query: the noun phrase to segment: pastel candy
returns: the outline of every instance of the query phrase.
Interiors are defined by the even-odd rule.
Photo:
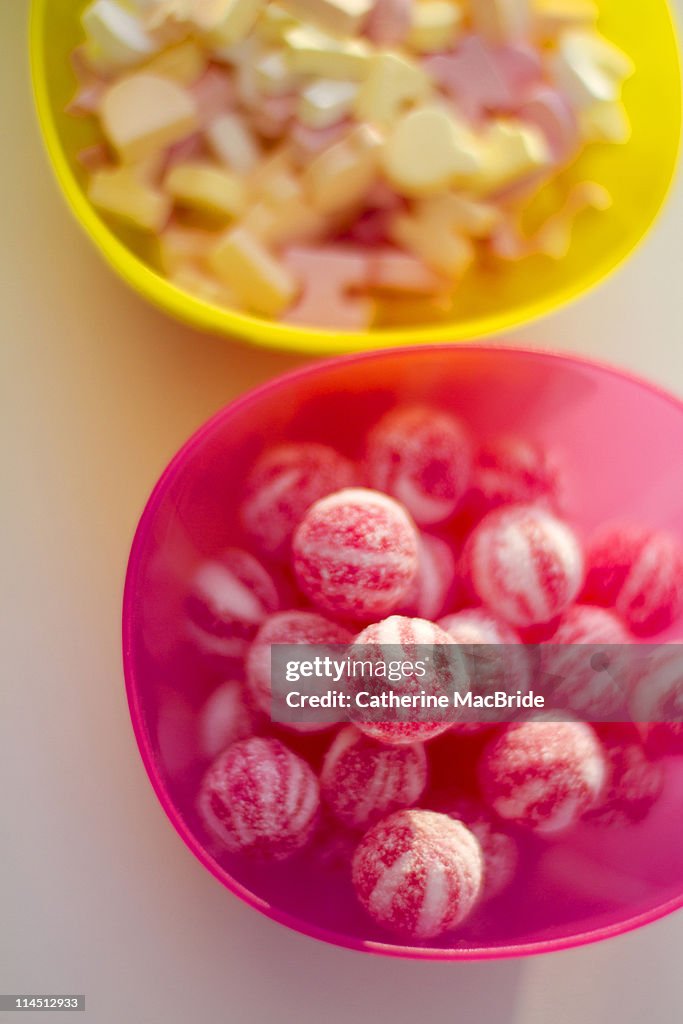
[[[177,265],[169,274],[169,279],[172,284],[206,302],[226,308],[235,309],[239,308],[239,303],[234,293],[221,281],[194,263],[189,262]],[[206,653],[216,653],[212,650]]]
[[[301,25],[288,30],[285,35],[285,42],[289,50],[289,58],[292,68],[299,73],[313,76],[347,80],[358,80],[364,77],[371,50],[363,40],[343,40],[336,38],[307,25]]]
[[[200,78],[207,68],[207,58],[205,52],[195,40],[187,39],[159,53],[145,64],[145,70],[172,79],[185,86],[190,86]]]
[[[294,151],[304,164],[310,156],[316,155],[335,143],[340,141],[348,132],[349,128],[348,123],[342,121],[324,128],[312,128],[295,119],[290,131],[290,140],[294,147]]]
[[[448,0],[423,0],[413,5],[410,31],[407,37],[407,45],[417,53],[432,53],[447,49],[451,46],[462,30],[463,12],[461,8]]]
[[[171,200],[147,181],[139,167],[123,166],[124,167],[98,169],[92,176],[88,188],[88,197],[97,208],[135,227],[148,231],[159,232],[167,221],[171,211]]]
[[[576,116],[570,105],[561,93],[547,86],[541,86],[536,88],[518,110],[518,114],[521,119],[539,129],[545,138],[553,159],[559,163],[567,161],[576,153],[579,143],[579,128]]]
[[[574,186],[560,211],[546,220],[535,236],[535,245],[538,251],[557,260],[564,258],[569,251],[574,224],[577,218],[583,211],[591,209],[602,211],[607,210],[612,204],[611,196],[604,187],[593,182],[585,182]]]
[[[427,99],[431,91],[431,84],[427,74],[420,66],[396,53],[384,52],[373,56],[369,63],[367,76],[361,85],[354,106],[355,114],[359,119],[382,125],[391,125],[408,105]]]
[[[597,5],[590,0],[534,0],[533,11],[534,29],[543,38],[552,37],[568,28],[589,27],[597,21],[598,15]]]
[[[91,174],[110,166],[110,156],[107,148],[104,143],[99,143],[86,147],[78,152],[76,158],[80,167]]]
[[[593,104],[579,112],[579,127],[582,140],[587,143],[598,142],[621,144],[628,142],[631,136],[631,128],[628,116],[622,104],[617,102],[604,101]]]
[[[473,24],[477,32],[494,41],[516,40],[525,37],[530,31],[532,19],[529,0],[476,0],[471,6],[471,15]]]
[[[109,87],[102,98],[100,114],[103,129],[109,141],[123,159],[129,161],[137,160],[187,136],[197,127],[197,107],[192,95],[184,88],[171,80],[146,73],[137,73],[120,79]]]
[[[297,107],[297,117],[302,124],[313,129],[323,129],[336,124],[349,112],[359,88],[356,83],[324,78],[311,81],[302,89]]]
[[[436,274],[420,260],[408,254],[395,249],[386,249],[371,253],[368,283],[370,287],[382,290],[397,291],[418,294],[432,294],[444,288],[446,284],[443,278]]]
[[[370,325],[374,310],[373,303],[366,297],[350,294],[352,289],[361,289],[367,285],[369,270],[369,258],[363,252],[330,246],[326,248],[293,248],[285,253],[284,264],[293,277],[301,283],[302,291],[299,300],[283,317],[284,322],[292,324],[331,326],[349,330],[358,330]]]
[[[190,91],[197,108],[199,122],[205,126],[209,125],[219,116],[233,107],[235,98],[235,87],[231,76],[221,68],[212,65],[205,73],[191,88]]]
[[[438,273],[457,278],[461,276],[473,262],[474,254],[471,238],[483,238],[492,233],[499,217],[498,211],[492,206],[455,194],[449,194],[422,200],[415,206],[413,213],[396,215],[391,230],[393,241],[407,248]]]
[[[401,43],[407,36],[412,23],[412,0],[376,0],[365,24],[364,31],[368,38],[378,46],[387,46]]]
[[[284,51],[280,50],[274,50],[264,54],[257,59],[254,65],[255,83],[260,92],[266,96],[280,96],[288,94],[296,88],[298,80],[297,76],[293,73],[285,56]]]
[[[205,30],[210,29],[212,40],[218,45],[232,45],[241,41],[246,37],[253,27],[261,11],[265,5],[265,0],[214,0],[213,4],[214,10],[208,14],[198,26]],[[211,3],[204,7],[209,11]]]
[[[383,166],[389,181],[401,192],[410,196],[420,196],[438,193],[457,180],[470,178],[480,170],[480,163],[476,141],[464,123],[458,120],[442,107],[432,105],[416,108],[401,118],[387,139],[383,154]]]
[[[488,196],[517,183],[534,174],[548,165],[550,161],[550,149],[543,133],[537,128],[524,122],[512,120],[492,120],[485,133],[483,143],[483,166],[480,173],[472,183],[474,191],[479,195]]]
[[[334,36],[351,36],[357,33],[372,7],[372,0],[281,0],[282,6],[301,21],[309,22]]]
[[[252,124],[256,131],[266,139],[276,140],[285,134],[288,124],[293,118],[296,106],[296,99],[294,95],[287,94],[282,96],[272,96],[261,100],[258,109],[252,113]]]
[[[557,51],[551,59],[551,68],[557,87],[564,91],[578,111],[599,102],[613,102],[619,99],[622,84],[634,71],[632,61],[618,48],[595,32],[582,30],[571,30],[563,33],[560,38]]]
[[[207,141],[212,151],[222,164],[239,174],[248,174],[258,163],[261,155],[259,144],[245,118],[236,113],[227,112],[214,119],[207,128]]]
[[[88,46],[90,54],[105,67],[114,70],[129,68],[141,63],[159,50],[160,44],[144,27],[139,18],[114,0],[95,0],[85,8],[81,17],[82,24],[88,38]]]
[[[360,125],[341,141],[318,155],[305,170],[303,176],[304,187],[314,207],[325,214],[352,206],[363,198],[377,176],[379,151],[381,142],[380,136],[368,125]]]
[[[169,276],[191,263],[197,264],[205,260],[216,241],[215,233],[205,230],[185,227],[176,223],[171,223],[161,234],[159,240],[159,256],[162,269]]]
[[[286,32],[301,23],[295,16],[280,3],[270,2],[261,12],[255,29],[260,38],[269,43],[282,43]]]
[[[235,218],[246,207],[247,195],[244,180],[231,172],[217,167],[211,163],[196,161],[175,166],[166,177],[164,186],[177,204],[192,209],[227,218]]]
[[[163,167],[163,172],[167,173],[175,167],[186,162],[204,158],[206,155],[203,136],[199,133],[192,133],[192,134],[168,147],[165,156]]]
[[[296,292],[296,281],[285,267],[271,255],[258,238],[244,228],[238,227],[227,232],[220,240],[210,255],[209,264],[218,277],[235,292],[240,302],[251,311],[268,316],[279,316],[294,299]]]

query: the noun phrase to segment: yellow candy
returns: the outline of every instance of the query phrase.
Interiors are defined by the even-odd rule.
[[[463,23],[463,10],[450,0],[423,0],[413,5],[412,13],[412,25],[406,41],[408,46],[419,53],[433,53],[445,50],[452,44],[461,32]]]
[[[558,87],[566,93],[570,100],[580,111],[598,102],[613,102],[619,100],[622,84],[634,71],[633,63],[623,52],[603,37],[592,31],[571,30],[563,33],[560,37],[557,50],[551,61],[551,67]]]
[[[474,249],[471,241],[463,231],[460,221],[456,218],[450,219],[443,201],[448,200],[446,195],[418,202],[412,214],[400,214],[393,219],[390,226],[390,233],[393,241],[414,254],[433,270],[455,280],[462,276],[474,260]]]
[[[235,294],[226,284],[215,279],[192,263],[188,262],[180,264],[169,273],[169,280],[178,287],[212,304],[234,309],[239,307]]]
[[[226,232],[209,256],[209,262],[212,269],[235,293],[239,302],[252,312],[266,316],[277,317],[291,304],[295,297],[297,288],[294,278],[279,261],[274,258],[257,238],[243,227],[238,227]]]
[[[494,42],[513,41],[523,39],[529,32],[532,20],[529,0],[475,0],[470,6],[472,22],[475,30]]]
[[[256,27],[256,31],[261,39],[270,43],[280,43],[284,41],[285,33],[290,29],[299,25],[300,21],[281,5],[277,3],[269,3],[264,9],[259,17]]]
[[[281,0],[282,6],[301,22],[311,23],[334,36],[350,37],[356,34],[374,5],[374,0]]]
[[[181,268],[191,264],[198,265],[203,261],[216,241],[216,233],[174,225],[166,228],[159,237],[159,261],[162,269],[169,277]]]
[[[177,204],[187,208],[226,218],[235,218],[244,210],[247,199],[247,193],[244,181],[232,173],[205,162],[196,161],[179,165],[173,168],[166,177],[164,184],[166,189]]]
[[[355,113],[359,119],[382,125],[390,125],[395,121],[408,105],[426,99],[432,90],[429,76],[419,65],[395,53],[386,52],[377,54],[370,59],[367,76],[360,86],[354,107]]]
[[[597,142],[624,144],[629,141],[631,134],[631,126],[625,109],[621,103],[604,101],[595,104],[579,112],[579,125],[582,138],[588,143]]]
[[[101,102],[100,117],[105,136],[123,159],[130,162],[140,159],[187,136],[196,128],[196,105],[190,93],[178,84],[166,78],[143,72],[121,78],[108,88]]]
[[[491,123],[483,137],[483,165],[480,173],[471,182],[472,189],[479,195],[488,195],[516,183],[547,165],[550,159],[550,152],[545,137],[538,129],[520,122],[498,120]]]
[[[282,51],[271,51],[257,58],[254,65],[254,79],[256,86],[263,95],[270,96],[278,96],[285,95],[293,91],[298,81],[297,76],[293,73],[285,56]]]
[[[248,174],[257,164],[260,158],[260,147],[252,131],[244,119],[239,114],[227,113],[215,119],[207,130],[207,140],[214,155],[227,167],[240,174]]]
[[[565,259],[569,251],[574,223],[577,217],[584,211],[590,209],[605,211],[612,205],[612,199],[608,191],[602,186],[593,182],[584,182],[575,186],[571,191],[563,208],[546,220],[535,236],[534,245],[538,252],[557,260]]]
[[[358,92],[357,83],[331,79],[317,79],[312,81],[301,90],[297,111],[297,117],[304,124],[312,128],[320,129],[336,123],[348,113]]]
[[[468,179],[478,172],[481,165],[477,142],[468,128],[441,106],[426,106],[411,111],[398,121],[384,148],[383,165],[390,182],[401,192],[409,196],[422,196],[438,193],[458,179]]]
[[[217,0],[221,5],[222,13],[219,18],[212,19],[213,23],[208,38],[211,43],[218,46],[230,46],[240,42],[246,38],[254,26],[265,4],[265,0]]]
[[[91,54],[98,66],[111,70],[120,70],[134,66],[149,58],[159,50],[160,44],[145,28],[139,18],[114,0],[94,0],[83,12],[81,19],[86,35],[86,52]]]
[[[145,65],[144,70],[150,73],[171,79],[183,85],[191,85],[202,75],[207,65],[207,59],[204,51],[195,40],[189,39],[161,52]]]
[[[284,205],[276,205],[264,201],[251,206],[242,221],[242,226],[268,247],[277,248],[296,242],[306,242],[320,240],[325,236],[328,226],[328,220],[320,211],[314,210],[301,196],[297,196]]]
[[[285,35],[285,42],[288,48],[290,65],[295,72],[318,77],[357,81],[364,77],[371,50],[366,42],[359,40],[340,40],[324,33],[311,26],[303,25],[288,30]]]
[[[97,208],[135,227],[148,231],[158,233],[166,223],[171,211],[171,200],[145,181],[145,175],[140,167],[124,166],[117,168],[97,171],[92,175],[88,189],[88,198]]]
[[[321,152],[305,169],[303,177],[304,188],[314,208],[323,213],[331,213],[351,207],[362,200],[377,176],[382,139],[380,135],[368,125],[361,125],[349,134],[345,139]]]
[[[597,5],[590,0],[535,0],[533,13],[535,26],[540,35],[545,38],[551,37],[568,28],[589,27],[597,22],[598,12]]]

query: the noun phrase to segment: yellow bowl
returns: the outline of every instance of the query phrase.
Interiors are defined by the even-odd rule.
[[[163,310],[200,329],[241,338],[276,349],[326,354],[411,343],[470,339],[500,332],[549,313],[602,281],[632,252],[653,223],[670,187],[676,164],[681,126],[681,85],[677,40],[667,0],[652,0],[646,5],[620,0],[600,0],[600,30],[633,58],[637,73],[626,84],[623,99],[633,126],[632,138],[626,146],[591,146],[563,176],[563,184],[589,179],[602,183],[615,200],[609,212],[578,218],[569,255],[559,262],[538,255],[519,263],[472,271],[456,294],[451,310],[428,323],[420,306],[402,300],[384,317],[388,325],[359,333],[288,326],[214,306],[175,287],[155,270],[152,253],[131,233],[112,229],[89,203],[84,191],[84,176],[75,159],[77,152],[95,139],[95,126],[88,121],[70,118],[63,112],[76,87],[68,56],[81,39],[79,15],[88,0],[33,0],[30,33],[31,64],[37,109],[48,152],[65,197],[78,220],[110,265],[138,292]]]

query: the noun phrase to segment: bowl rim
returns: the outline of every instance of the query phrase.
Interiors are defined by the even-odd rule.
[[[125,577],[122,616],[122,648],[125,685],[131,724],[148,778],[167,817],[179,836],[201,864],[231,893],[272,920],[290,929],[338,947],[392,957],[439,961],[495,960],[531,956],[576,948],[630,932],[662,918],[683,907],[683,891],[647,910],[610,925],[593,928],[567,936],[481,948],[442,948],[404,945],[400,943],[363,940],[315,925],[289,912],[273,906],[240,883],[214,859],[189,829],[168,792],[158,769],[144,723],[132,653],[138,573],[149,529],[167,489],[196,448],[225,420],[295,382],[326,373],[339,367],[375,360],[405,358],[428,353],[465,355],[469,353],[495,358],[502,353],[512,357],[582,367],[628,382],[673,406],[683,415],[683,400],[641,376],[600,360],[550,349],[500,344],[453,344],[447,345],[422,345],[344,355],[328,360],[311,362],[270,379],[233,399],[212,415],[184,442],[164,468],[144,506],[135,531]]]
[[[73,216],[108,265],[135,291],[159,309],[200,330],[250,342],[263,348],[308,354],[338,354],[413,344],[417,340],[426,343],[464,341],[492,336],[536,321],[575,301],[609,279],[643,243],[659,219],[671,192],[676,176],[681,147],[682,120],[680,88],[676,90],[670,111],[675,147],[668,178],[653,216],[638,236],[617,251],[617,257],[590,264],[573,282],[526,302],[515,311],[483,314],[458,322],[431,325],[381,328],[358,332],[292,326],[215,306],[182,290],[147,265],[122,243],[99,216],[82,191],[63,149],[51,105],[45,63],[42,58],[45,15],[50,0],[31,0],[29,31],[29,52],[34,99],[44,145],[62,193]],[[674,43],[674,70],[679,86],[681,82],[681,63],[676,22],[669,0],[661,0]]]

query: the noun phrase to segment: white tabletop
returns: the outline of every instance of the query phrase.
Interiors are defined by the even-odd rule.
[[[241,904],[210,877],[177,838],[153,794],[136,750],[123,691],[119,631],[122,582],[131,538],[144,501],[167,460],[195,427],[234,395],[294,365],[296,361],[201,335],[166,319],[133,295],[98,259],[66,210],[50,174],[33,117],[26,56],[26,0],[3,0],[0,4],[0,95],[3,144],[0,159],[0,282],[4,395],[0,405],[7,469],[3,471],[3,660],[3,842],[7,838],[0,905],[0,992],[85,992],[88,1014],[64,1014],[59,1020],[144,1024],[289,1021],[305,1024],[384,1020],[399,1024],[434,1020],[488,1024],[642,1024],[670,1024],[683,1018],[683,913],[634,934],[582,950],[518,962],[438,964],[385,960],[340,950],[286,931]],[[683,190],[679,185],[661,223],[628,267],[583,301],[510,338],[596,356],[638,370],[683,396],[683,290],[680,279]]]

